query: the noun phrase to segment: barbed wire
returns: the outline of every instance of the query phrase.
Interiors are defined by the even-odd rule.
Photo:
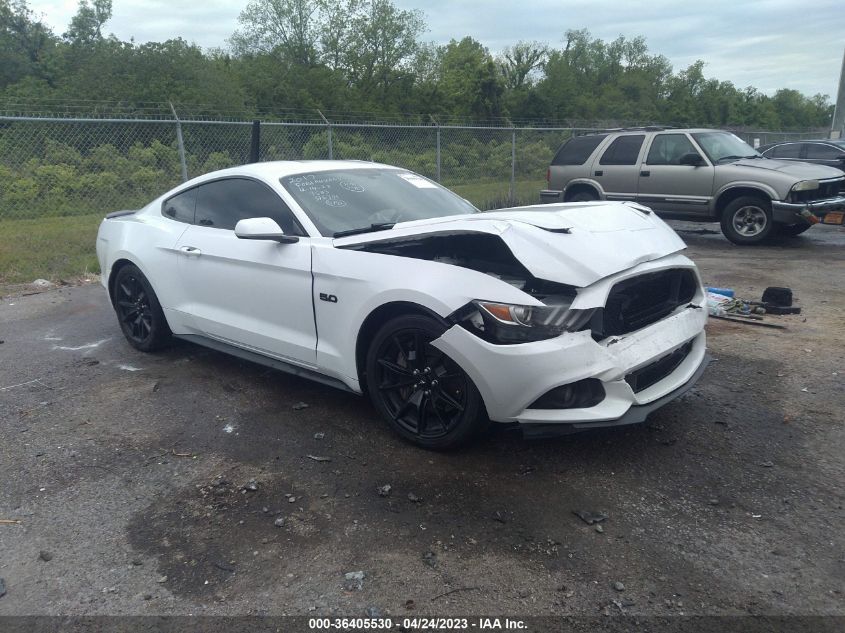
[[[200,121],[240,122],[258,119],[267,122],[280,122],[314,124],[342,124],[377,125],[381,124],[505,128],[558,128],[592,130],[650,126],[691,127],[680,122],[620,119],[568,119],[494,117],[481,120],[457,115],[417,112],[391,113],[351,110],[249,107],[223,108],[216,104],[185,102],[167,102],[131,102],[78,99],[7,97],[0,100],[0,116],[15,118],[98,119],[132,119],[142,121],[173,121],[173,109],[181,120]],[[827,133],[827,128],[786,128],[775,130],[762,130],[758,127],[734,123],[722,125],[699,121],[697,127],[714,127],[747,132],[760,131],[788,134]]]

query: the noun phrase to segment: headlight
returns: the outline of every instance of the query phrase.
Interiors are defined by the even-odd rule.
[[[578,331],[586,327],[596,310],[574,310],[570,308],[574,297],[566,296],[545,297],[545,306],[531,306],[493,302],[478,300],[472,302],[453,315],[453,320],[489,342],[501,344],[509,344],[536,341],[557,337],[565,332]]]
[[[819,188],[820,184],[818,180],[808,180],[799,182],[792,187],[792,191],[801,191],[814,190]]]

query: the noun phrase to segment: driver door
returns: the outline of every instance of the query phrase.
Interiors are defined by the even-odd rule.
[[[638,202],[657,210],[677,215],[702,216],[707,214],[713,190],[714,168],[686,134],[682,133],[660,133],[654,135],[647,152],[645,161],[640,165],[638,189]],[[685,154],[694,152],[704,157],[705,164],[698,166],[682,165],[679,160]]]
[[[188,316],[193,330],[198,334],[280,359],[313,366],[316,362],[316,331],[313,312],[310,240],[278,194],[261,182],[245,178],[226,178],[198,186],[194,223],[183,233],[176,247],[178,255],[178,273],[183,294],[181,308]],[[301,237],[297,243],[280,243],[270,240],[246,240],[235,237],[234,227],[239,220],[252,217],[271,217],[287,234]]]

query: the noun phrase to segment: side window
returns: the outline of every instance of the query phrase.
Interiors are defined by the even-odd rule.
[[[605,151],[600,160],[600,165],[632,165],[636,164],[639,153],[646,135],[627,135],[616,138]]]
[[[789,158],[796,159],[800,157],[801,144],[797,143],[787,143],[773,147],[767,155],[771,158]]]
[[[196,224],[203,226],[229,230],[233,230],[239,220],[257,217],[269,217],[276,221],[287,235],[305,236],[304,232],[283,200],[267,186],[252,180],[241,178],[229,178],[201,185],[198,189],[196,208]]]
[[[842,157],[842,152],[838,149],[826,144],[810,143],[812,144],[807,144],[807,151],[806,158],[811,159],[836,159]]]
[[[680,159],[684,154],[691,153],[699,153],[692,144],[685,134],[660,134],[655,136],[651,145],[646,162],[650,165],[680,165]]]
[[[194,223],[195,210],[197,194],[197,188],[192,188],[168,199],[162,204],[162,215],[171,219],[181,222],[190,223]]]
[[[587,135],[574,137],[570,139],[559,149],[552,162],[552,165],[583,165],[596,148],[608,135]]]

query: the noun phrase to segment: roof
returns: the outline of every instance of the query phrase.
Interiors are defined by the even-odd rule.
[[[351,160],[296,160],[292,161],[271,161],[245,164],[205,174],[197,179],[209,179],[237,175],[252,176],[267,179],[275,179],[297,174],[344,169],[380,168],[395,169],[401,169],[394,166],[365,161]]]

